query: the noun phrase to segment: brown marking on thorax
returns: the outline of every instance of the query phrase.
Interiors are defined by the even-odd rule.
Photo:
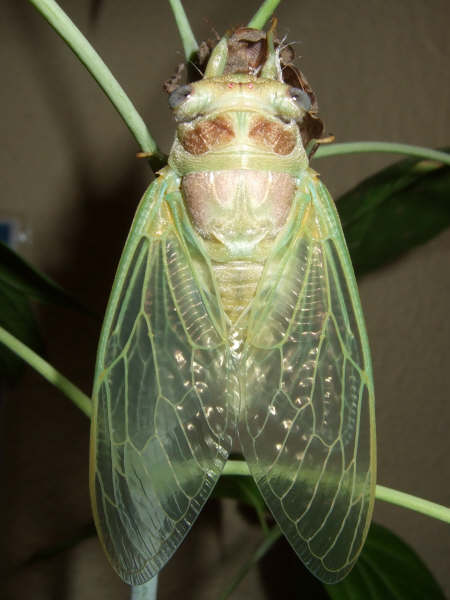
[[[294,133],[288,129],[284,128],[282,124],[262,117],[258,117],[253,121],[248,134],[249,138],[257,142],[266,148],[272,150],[277,154],[282,155],[287,155],[291,153],[295,147],[297,141]]]
[[[201,121],[193,127],[180,131],[179,136],[181,143],[187,152],[194,155],[201,155],[214,148],[222,146],[230,142],[234,136],[233,128],[228,118],[220,115],[210,119]]]

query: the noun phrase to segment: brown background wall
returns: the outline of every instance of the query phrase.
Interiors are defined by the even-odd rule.
[[[135,160],[136,145],[118,116],[78,62],[26,1],[2,0],[0,73],[2,77],[0,132],[1,215],[18,217],[30,233],[30,240],[19,249],[33,262],[101,314],[133,211],[150,177],[145,163]],[[448,30],[450,11],[447,0],[349,1],[285,0],[277,12],[280,33],[295,41],[302,68],[317,93],[324,121],[339,141],[386,140],[437,147],[450,143],[450,41]],[[31,371],[19,388],[7,394],[3,415],[3,452],[6,472],[0,516],[2,562],[8,573],[2,598],[17,600],[32,588],[34,600],[54,599],[127,598],[127,590],[109,570],[93,537],[43,560],[38,552],[63,545],[85,534],[90,519],[87,484],[88,422],[68,401]],[[377,396],[379,482],[448,505],[450,498],[448,460],[449,442],[450,235],[449,231],[361,281],[361,292],[372,348]],[[84,31],[125,88],[164,149],[169,150],[174,129],[161,85],[182,59],[176,29],[166,2],[106,0],[97,26],[90,25],[88,0],[65,0],[60,3]],[[258,532],[241,521],[232,504],[227,502],[222,526],[213,504],[201,518],[197,528],[161,577],[161,599],[178,597],[211,599],[258,539]],[[99,325],[71,312],[44,306],[39,312],[50,361],[86,390],[90,390]],[[396,531],[416,549],[449,592],[449,534],[444,524],[390,505],[376,503],[375,519]],[[188,0],[184,3],[199,40],[249,20],[257,2]],[[320,160],[314,164],[335,197],[368,175],[397,159],[391,155],[365,155]],[[233,597],[264,599],[258,571],[254,571]]]

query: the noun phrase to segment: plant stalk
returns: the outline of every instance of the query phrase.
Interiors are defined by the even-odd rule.
[[[0,325],[0,341],[32,367],[44,378],[56,387],[78,407],[86,416],[90,418],[92,413],[92,404],[90,398],[46,361],[31,349],[2,327]]]
[[[440,520],[446,523],[450,523],[450,508],[438,504],[403,492],[380,485],[376,485],[376,498],[379,500],[385,501],[426,515],[433,518]]]
[[[156,576],[144,584],[137,586],[132,586],[131,591],[131,600],[156,600],[157,598],[158,576]]]
[[[183,46],[186,62],[191,61],[198,50],[198,45],[183,7],[181,0],[168,0],[174,16]]]
[[[252,18],[248,24],[248,27],[258,29],[262,29],[268,20],[272,17],[273,13],[279,4],[281,0],[265,0]]]
[[[418,157],[423,159],[441,162],[450,166],[450,153],[443,152],[423,147],[405,144],[386,142],[366,141],[368,142],[353,142],[332,144],[325,146],[320,146],[314,156],[314,158],[324,158],[332,156],[370,152],[376,152],[400,154]]]
[[[28,0],[44,17],[60,36],[69,46],[99,84],[128,127],[140,146],[143,152],[150,154],[149,162],[154,172],[166,164],[166,158],[160,150],[147,128],[143,120],[121,86],[98,54],[80,31],[54,0]]]
[[[377,484],[375,498],[380,500],[419,512],[428,516],[445,522],[450,524],[450,508],[438,504],[415,496]],[[230,475],[237,476],[248,476],[250,473],[247,463],[245,461],[229,460],[225,465],[223,472],[224,476]]]

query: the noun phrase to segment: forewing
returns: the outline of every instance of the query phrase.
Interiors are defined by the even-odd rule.
[[[143,584],[161,569],[181,542],[207,499],[227,459],[235,426],[235,380],[225,337],[221,311],[207,261],[192,241],[187,242],[182,227],[189,227],[181,206],[176,177],[169,172],[158,178],[146,194],[136,216],[117,274],[101,337],[94,391],[95,411],[92,425],[91,492],[97,529],[110,561],[123,579],[130,584]]]
[[[253,304],[241,377],[243,390],[239,432],[244,454],[261,493],[288,540],[307,567],[324,582],[335,582],[345,576],[354,564],[365,540],[372,512],[375,481],[375,443],[373,389],[369,351],[356,283],[337,214],[329,194],[312,171],[307,171],[297,194],[296,226],[287,226],[285,235],[278,240],[277,250],[267,263]]]

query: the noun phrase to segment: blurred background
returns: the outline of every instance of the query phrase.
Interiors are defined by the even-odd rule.
[[[78,60],[27,1],[3,0],[1,21],[0,218],[14,221],[23,238],[16,250],[100,315],[104,309],[120,254],[137,202],[151,179],[147,163],[134,157],[139,148],[118,115]],[[432,147],[450,146],[450,6],[447,0],[350,1],[284,0],[277,11],[279,34],[294,42],[299,65],[317,94],[327,132],[334,133],[337,141],[386,140]],[[19,386],[2,390],[2,486],[0,511],[1,597],[10,600],[33,596],[33,600],[126,599],[130,593],[105,562],[92,528],[88,490],[88,419],[61,394],[28,368]],[[379,483],[447,505],[450,501],[448,458],[449,448],[450,352],[450,230],[359,280],[373,357],[377,403]],[[184,59],[177,32],[167,1],[61,0],[60,4],[90,40],[129,95],[163,149],[169,152],[174,129],[162,84]],[[222,505],[210,503],[187,540],[161,575],[159,598],[214,599],[261,538],[259,530],[242,518],[231,500]],[[86,392],[90,393],[100,321],[66,309],[40,305],[39,318],[48,360]],[[444,523],[377,501],[374,520],[391,528],[416,550],[450,594],[450,535]],[[183,0],[198,41],[213,37],[234,26],[246,24],[258,7],[258,1]],[[381,153],[316,160],[313,165],[336,198],[367,176],[402,157]],[[284,571],[272,560],[253,570],[233,596],[237,599],[278,597],[267,582],[294,575],[299,567],[284,547]]]

